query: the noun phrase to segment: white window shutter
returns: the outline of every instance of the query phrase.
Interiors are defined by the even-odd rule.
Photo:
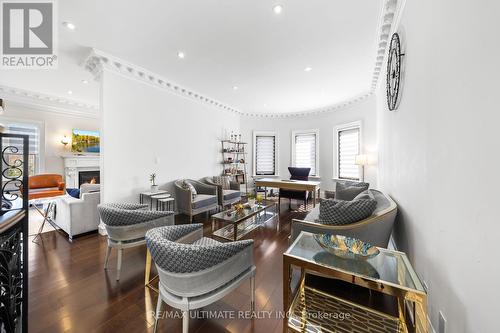
[[[311,168],[310,175],[317,175],[316,157],[317,151],[317,137],[315,133],[306,133],[302,134],[295,134],[295,167],[302,167]]]
[[[354,128],[343,130],[338,131],[338,178],[343,179],[359,180],[360,178],[359,166],[355,164],[356,155],[358,155],[360,150],[360,131],[359,126],[358,128]]]
[[[255,148],[256,150],[256,166],[255,170],[257,175],[275,175],[276,173],[275,157],[276,151],[276,140],[275,136],[256,136]]]
[[[32,126],[25,124],[8,124],[5,132],[10,134],[25,135],[29,135],[29,154],[34,155],[38,155],[39,151],[39,132],[37,126]],[[13,146],[19,149],[19,154],[23,154],[22,147],[22,139],[18,138],[6,138],[4,142],[4,148],[8,145]]]

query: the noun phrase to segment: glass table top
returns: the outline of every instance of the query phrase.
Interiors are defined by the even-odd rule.
[[[237,213],[234,209],[230,209],[216,214],[212,215],[212,219],[213,218],[227,222],[232,223],[238,223],[243,221],[248,218],[253,216],[267,209],[275,206],[277,202],[267,200],[262,202],[261,204],[256,204],[252,207],[243,209],[242,213]]]
[[[377,256],[367,259],[344,259],[328,252],[321,247],[313,237],[313,233],[302,232],[284,254],[285,255],[297,258],[313,264],[320,265],[334,270],[339,271],[377,282],[387,283],[404,288],[424,292],[425,291],[416,273],[410,263],[405,253],[379,248],[380,252]]]

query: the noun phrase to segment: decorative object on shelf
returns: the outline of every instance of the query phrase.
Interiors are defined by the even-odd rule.
[[[66,147],[69,143],[70,142],[68,137],[65,135],[64,135],[60,142]]]
[[[314,238],[323,249],[339,257],[346,259],[368,259],[377,256],[380,252],[378,248],[360,240],[355,238],[345,236],[328,234],[315,234]]]
[[[263,195],[259,194],[257,194],[256,197],[256,201],[258,205],[261,205],[263,203],[264,199]]]
[[[245,208],[244,204],[240,203],[236,203],[234,206],[234,207],[236,214],[240,215],[243,214]]]
[[[400,38],[398,33],[394,33],[391,40],[388,57],[387,69],[386,86],[388,107],[391,112],[397,109],[399,105],[401,97],[402,79],[402,58],[405,54],[402,53],[401,48],[401,43]]]
[[[150,176],[151,188],[151,192],[155,193],[158,192],[159,187],[156,183],[156,173],[152,173]]]

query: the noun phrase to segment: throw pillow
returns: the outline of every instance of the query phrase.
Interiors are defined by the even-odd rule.
[[[375,199],[362,199],[354,201],[346,201],[334,199],[323,199],[320,204],[319,223],[330,225],[347,225],[364,219],[370,216],[375,210],[377,203]]]
[[[370,190],[366,190],[357,195],[353,200],[370,199],[376,199]]]
[[[183,184],[183,188],[187,189],[191,192],[192,200],[194,200],[196,198],[197,194],[197,192],[195,188],[189,181],[185,180],[184,180],[182,184]]]
[[[335,199],[340,200],[344,200],[349,201],[353,200],[356,196],[362,192],[367,190],[369,186],[369,184],[365,183],[355,183],[351,182],[347,183],[337,182],[336,185],[335,195]]]
[[[223,190],[229,190],[230,188],[230,181],[229,177],[225,176],[214,176],[213,178],[213,182],[217,185],[221,186]]]

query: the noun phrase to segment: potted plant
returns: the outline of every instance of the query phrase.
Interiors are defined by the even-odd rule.
[[[158,190],[159,186],[156,183],[156,173],[152,173],[150,176],[151,188],[151,192],[156,193],[154,192],[158,192]]]
[[[249,206],[252,207],[255,205],[256,198],[254,193],[249,193],[247,197],[248,201],[247,201]]]
[[[261,205],[263,203],[264,199],[263,195],[259,194],[257,194],[256,197],[256,201],[258,205]]]

